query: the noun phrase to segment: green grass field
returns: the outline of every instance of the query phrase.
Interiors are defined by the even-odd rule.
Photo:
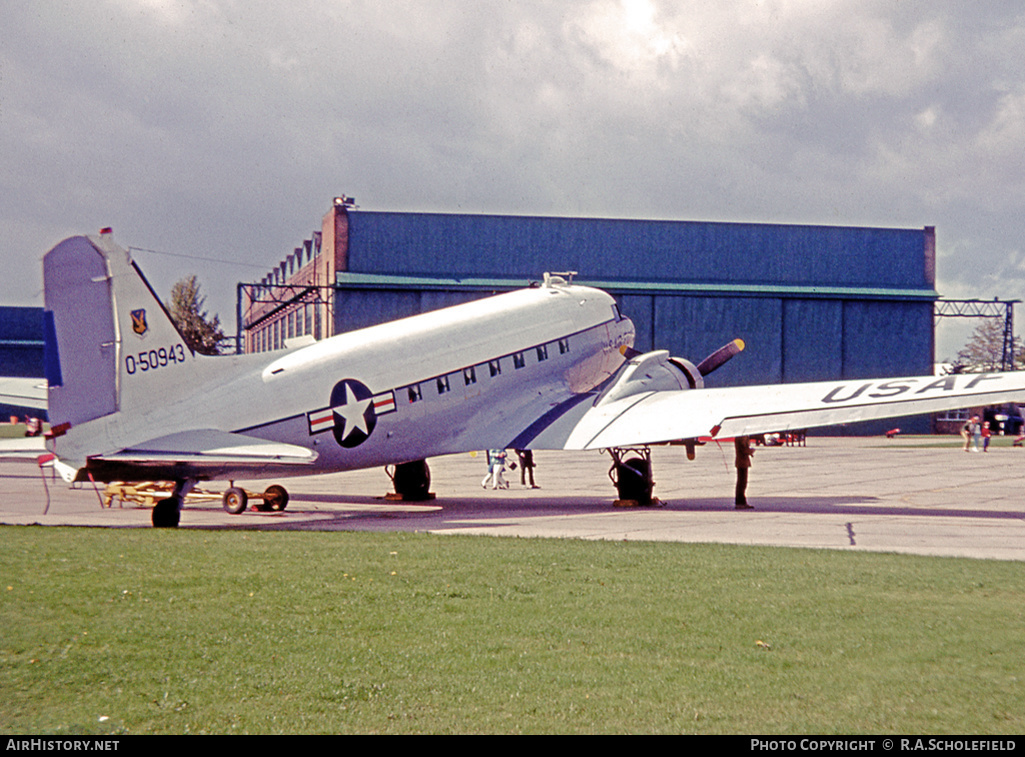
[[[0,531],[0,731],[11,733],[105,734],[110,733],[1021,733],[1025,728],[1025,672],[1021,644],[1025,605],[1025,573],[1019,563],[731,546],[490,538],[405,534],[114,530],[4,527]]]

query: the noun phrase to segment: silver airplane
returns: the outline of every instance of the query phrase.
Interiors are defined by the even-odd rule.
[[[621,479],[635,473],[643,482],[638,499],[651,496],[650,461],[622,451],[677,440],[692,446],[701,437],[729,438],[1025,399],[1025,372],[891,378],[705,389],[703,378],[744,347],[737,339],[696,365],[662,350],[643,353],[633,350],[634,328],[608,293],[547,274],[540,285],[340,335],[288,351],[207,357],[191,350],[128,252],[105,234],[67,238],[45,255],[44,267],[47,404],[51,428],[45,445],[67,481],[174,481],[173,492],[153,508],[153,526],[177,527],[185,495],[201,480],[229,480],[224,507],[235,513],[246,507],[245,492],[233,486],[236,479],[289,476],[393,465],[396,490],[413,498],[429,488],[428,457],[482,449],[611,449]],[[288,494],[280,485],[267,492],[268,503],[284,508]]]

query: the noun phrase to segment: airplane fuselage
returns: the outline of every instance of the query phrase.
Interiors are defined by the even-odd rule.
[[[576,395],[583,396],[611,376],[624,362],[620,347],[633,345],[634,325],[620,314],[612,297],[599,289],[553,282],[339,335],[286,353],[215,357],[182,355],[175,344],[161,344],[165,355],[177,350],[175,361],[158,361],[158,367],[141,368],[142,353],[124,349],[119,358],[121,395],[130,398],[155,397],[130,414],[120,412],[87,422],[56,443],[57,454],[76,467],[87,462],[76,454],[85,438],[93,451],[88,467],[96,480],[151,478],[244,478],[259,474],[294,475],[372,467],[469,450],[516,446],[527,448],[545,424],[537,420]],[[149,463],[142,471],[95,454],[98,440],[110,438],[110,453],[159,436],[161,428],[180,431],[211,429],[307,448],[316,453],[309,465],[265,465],[261,469],[205,466],[193,470],[187,462]]]
[[[267,391],[292,412],[268,423],[236,428],[240,433],[313,448],[318,452],[318,467],[345,470],[490,447],[530,446],[530,427],[536,419],[573,396],[590,391],[612,375],[623,362],[620,346],[633,344],[633,323],[619,315],[613,299],[603,291],[577,286],[555,286],[527,289],[346,334],[279,358],[260,373]],[[509,436],[519,420],[520,433]]]

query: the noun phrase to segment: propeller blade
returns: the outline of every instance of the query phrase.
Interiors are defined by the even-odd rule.
[[[721,366],[745,348],[745,344],[742,339],[738,338],[720,348],[704,359],[696,368],[702,376],[706,376]]]
[[[626,345],[624,345],[619,348],[620,353],[628,360],[632,359],[643,354],[642,352],[631,347]]]

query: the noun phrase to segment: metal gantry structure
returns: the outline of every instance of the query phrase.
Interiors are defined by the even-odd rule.
[[[941,318],[948,317],[977,318],[1000,318],[1004,319],[1001,371],[1015,370],[1013,315],[1014,305],[1020,303],[1020,300],[1001,300],[996,297],[992,300],[937,300],[934,307],[934,320],[937,325]]]
[[[333,318],[333,293],[336,287],[329,285],[299,284],[279,284],[241,283],[237,283],[236,317],[237,325],[236,350],[240,353],[244,351],[245,334],[251,330],[289,310],[300,305],[312,305],[326,308],[326,318]],[[317,326],[312,332],[314,336],[318,340],[332,331],[318,321]]]

